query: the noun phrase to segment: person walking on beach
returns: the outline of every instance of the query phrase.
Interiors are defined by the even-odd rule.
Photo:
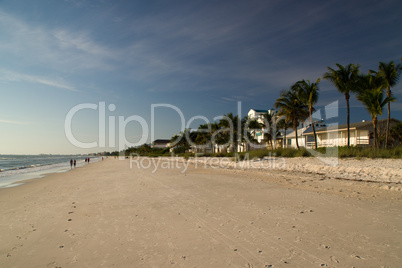
[[[76,160],[74,160],[74,169],[76,166]]]
[[[73,162],[72,158],[70,161],[70,168],[72,168]]]

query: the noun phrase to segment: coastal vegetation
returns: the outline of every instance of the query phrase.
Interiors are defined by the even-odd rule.
[[[392,61],[388,63],[380,62],[379,65],[379,70],[377,74],[378,76],[382,78],[385,88],[386,86],[387,94],[387,98],[392,98],[392,94],[391,89],[393,87],[398,83],[400,75],[402,71],[402,66],[401,64],[397,64],[397,65]],[[387,105],[388,110],[387,121],[386,135],[385,144],[385,149],[386,147],[387,149],[390,130],[390,119],[391,113],[390,106],[390,102],[388,102]]]
[[[278,110],[278,116],[285,116],[285,121],[292,123],[293,128],[296,138],[298,135],[297,130],[299,123],[303,121],[307,118],[308,114],[308,108],[307,104],[301,95],[301,90],[295,86],[299,83],[296,83],[291,89],[287,91],[283,91],[280,96],[276,101],[274,105]],[[296,139],[296,145],[298,149],[300,149],[298,139]]]
[[[163,157],[175,156],[182,157],[186,159],[198,157],[226,157],[231,158],[234,160],[250,160],[261,159],[265,157],[311,157],[313,156],[310,151],[305,148],[296,149],[292,148],[279,148],[272,150],[263,149],[237,153],[233,152],[225,153],[201,153],[179,152],[169,152],[169,150],[156,148],[150,148],[149,145],[145,144],[136,148],[129,148],[124,152],[126,156],[130,156]],[[384,158],[395,159],[402,158],[402,146],[400,145],[392,148],[381,148],[379,149],[367,147],[346,146],[340,147],[319,147],[316,151],[328,157],[349,158],[356,158],[360,159],[365,158]],[[149,147],[146,151],[136,149],[142,147]]]
[[[327,67],[329,71],[324,74],[324,79],[329,80],[337,89],[340,93],[344,94],[346,102],[347,112],[347,146],[350,146],[350,109],[349,105],[350,95],[351,92],[355,91],[357,79],[359,71],[359,65],[349,64],[345,67],[337,63],[338,71],[330,67]]]
[[[297,157],[312,155],[306,148],[299,146],[298,139],[295,139],[297,149],[287,148],[286,132],[290,127],[294,130],[296,138],[298,129],[301,123],[310,120],[313,132],[314,142],[314,150],[327,155],[340,157],[401,158],[402,122],[390,129],[390,103],[396,101],[391,90],[399,82],[399,78],[402,71],[402,65],[392,61],[388,63],[380,62],[378,66],[378,71],[369,70],[367,74],[361,73],[357,64],[349,64],[344,66],[336,62],[336,68],[327,67],[328,71],[324,73],[322,78],[331,82],[338,91],[345,96],[347,115],[347,147],[318,148],[316,131],[313,116],[319,97],[319,85],[321,78],[316,79],[314,83],[304,79],[296,82],[287,90],[282,91],[274,104],[277,111],[273,113],[267,112],[263,115],[262,122],[253,118],[235,116],[231,113],[222,116],[220,120],[213,123],[201,125],[195,131],[186,129],[172,137],[170,141],[171,151],[168,147],[164,149],[152,148],[147,144],[134,148],[130,148],[125,151],[126,155],[135,154],[147,156],[165,156],[173,154],[188,158],[197,155],[220,157],[235,157],[242,158],[246,157],[246,153],[242,152],[237,153],[237,149],[245,144],[254,148],[244,148],[251,160],[255,157],[260,158],[267,156]],[[373,132],[374,143],[372,147],[365,148],[350,146],[350,117],[349,102],[352,95],[364,105],[371,117],[374,131]],[[386,129],[379,129],[377,124],[378,118],[385,110],[386,106],[388,112]],[[264,140],[259,144],[256,135],[264,130]],[[279,147],[274,141],[278,136],[283,136],[283,144]],[[218,153],[209,153],[214,145],[217,149]]]

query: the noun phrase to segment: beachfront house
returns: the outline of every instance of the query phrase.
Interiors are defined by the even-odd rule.
[[[292,131],[287,130],[290,132],[286,134],[285,148],[297,148],[296,141],[296,136],[295,131],[291,130]],[[303,132],[307,129],[305,128],[298,128],[297,133],[297,135],[299,147],[305,147],[305,139],[303,135]],[[284,136],[283,137],[284,139]]]
[[[303,124],[302,122],[297,130],[297,136],[299,147],[307,147],[307,142],[306,138],[305,133],[309,131],[309,129],[312,129],[310,119],[307,119]],[[295,131],[291,128],[287,130],[286,137],[286,141],[282,141],[285,137],[283,130],[281,130],[281,138],[280,136],[281,141],[280,143],[282,147],[291,148],[297,148]],[[323,120],[316,120],[318,121],[314,121],[315,127],[316,125],[316,131],[318,127],[323,127],[327,126],[323,123]],[[314,142],[314,137],[313,139],[313,144]]]
[[[340,125],[319,126],[316,127],[317,141],[317,146],[320,147],[347,146],[347,124]],[[369,146],[373,144],[374,140],[373,126],[372,121],[364,121],[350,124],[350,146]],[[314,148],[314,136],[313,131],[310,125],[303,133],[301,139],[304,143],[304,147],[310,148]],[[387,119],[378,120],[377,125],[378,131],[380,136],[385,133]],[[401,121],[391,118],[390,123],[390,128]]]

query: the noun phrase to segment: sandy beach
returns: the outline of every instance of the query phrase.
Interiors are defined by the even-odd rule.
[[[84,166],[65,173],[52,174],[40,179],[31,180],[20,186],[0,190],[0,267],[230,267],[399,267],[402,261],[402,194],[395,174],[390,171],[391,181],[372,182],[340,179],[315,172],[300,173],[296,168],[287,171],[279,169],[262,170],[205,168],[190,164],[184,173],[182,168],[164,165],[165,168],[153,169],[152,161],[148,161],[150,168],[139,168],[128,160],[111,159]],[[370,162],[372,171],[378,165],[384,167],[384,162]]]

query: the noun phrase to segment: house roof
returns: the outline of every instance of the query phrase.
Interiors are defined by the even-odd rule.
[[[256,111],[254,112],[264,113],[268,111],[268,110],[252,109],[250,109]]]
[[[164,139],[156,139],[158,140],[154,140],[153,143],[154,144],[165,144],[170,143],[170,140]]]
[[[316,128],[316,133],[323,132],[347,129],[347,124],[343,124],[341,125],[334,125],[326,127],[320,127]],[[350,129],[369,129],[373,127],[372,121],[366,121],[364,122],[351,123],[350,125]],[[311,126],[309,127],[308,127],[304,133],[304,135],[308,135],[313,134],[313,130]],[[380,119],[382,120],[378,120],[377,124],[385,123],[388,119]],[[389,120],[395,123],[401,122],[399,120],[392,118]]]
[[[289,135],[287,132],[286,138],[291,138],[295,137],[295,131],[291,131],[290,133],[289,131]],[[297,133],[299,137],[303,134],[305,133],[305,129],[303,132],[303,128],[298,128],[297,131]],[[284,136],[284,133],[281,132],[282,136]]]

